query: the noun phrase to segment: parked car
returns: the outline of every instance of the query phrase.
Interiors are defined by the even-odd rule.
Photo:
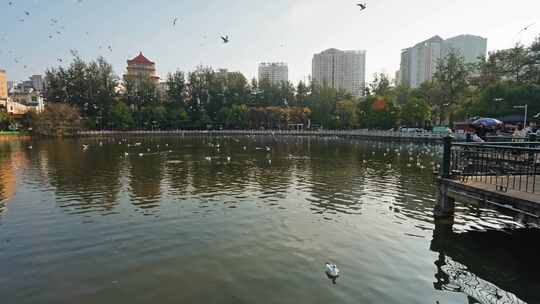
[[[449,128],[444,126],[436,126],[438,127],[433,127],[432,133],[444,134],[451,134],[452,132],[453,131]]]

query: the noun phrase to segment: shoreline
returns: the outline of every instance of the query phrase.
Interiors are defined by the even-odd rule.
[[[29,133],[17,132],[0,132],[0,141],[20,140],[30,140],[32,137]]]
[[[445,134],[427,132],[419,133],[409,133],[393,131],[359,130],[329,130],[309,131],[287,130],[183,130],[153,131],[139,130],[137,131],[82,131],[78,133],[78,137],[105,137],[128,136],[222,136],[270,136],[274,137],[287,136],[324,137],[336,137],[366,139],[372,139],[409,142],[441,142]]]

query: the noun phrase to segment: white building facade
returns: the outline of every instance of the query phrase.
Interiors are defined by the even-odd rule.
[[[360,50],[353,50],[343,51],[336,49],[329,49],[317,54],[315,54],[312,61],[312,80],[319,85],[327,85],[338,90],[343,90],[357,97],[363,96],[365,89],[366,51]]]
[[[264,79],[268,79],[272,84],[279,84],[282,82],[288,82],[289,78],[288,77],[288,68],[287,64],[283,63],[260,63],[258,70],[258,80],[260,81]]]
[[[480,57],[485,57],[487,50],[487,39],[478,36],[468,35],[461,35],[445,40],[438,36],[434,36],[429,39],[419,43],[412,47],[404,49],[401,53],[400,74],[401,84],[407,85],[413,88],[417,88],[423,83],[431,80],[436,71],[438,60],[445,57],[451,52],[456,53],[463,57],[466,63],[471,63],[478,62]]]

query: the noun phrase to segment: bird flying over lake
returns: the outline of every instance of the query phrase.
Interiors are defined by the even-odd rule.
[[[365,3],[358,3],[357,6],[359,6],[361,10],[363,10],[367,8],[367,4]]]
[[[519,33],[521,33],[528,30],[531,26],[535,25],[535,23],[532,23],[528,25],[522,29],[521,29]]]
[[[173,21],[173,26],[175,26],[178,20],[178,17],[175,17]]]
[[[221,36],[221,40],[222,39],[224,44],[229,43],[230,39],[229,41],[229,36],[227,35],[225,36]]]

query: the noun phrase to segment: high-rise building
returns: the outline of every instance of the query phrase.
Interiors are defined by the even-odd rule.
[[[478,36],[468,35],[461,35],[445,40],[438,36],[435,36],[429,39],[419,43],[412,47],[404,49],[401,53],[400,76],[401,83],[415,88],[419,87],[422,83],[431,80],[436,71],[438,60],[447,56],[450,52],[454,52],[460,55],[464,58],[466,63],[470,63],[477,62],[479,57],[486,55],[487,49],[487,39]]]
[[[460,35],[445,40],[444,42],[441,56],[446,57],[450,52],[454,52],[458,54],[464,58],[465,63],[474,63],[479,61],[478,57],[485,57],[487,52],[487,39],[479,36],[471,35]]]
[[[127,72],[123,78],[132,80],[137,81],[144,78],[149,79],[157,85],[160,79],[157,75],[155,65],[156,64],[148,59],[140,51],[140,54],[131,60],[127,60]]]
[[[0,100],[7,100],[8,96],[7,81],[6,71],[0,69]]]
[[[312,80],[321,85],[327,85],[339,90],[343,90],[357,97],[364,95],[365,83],[366,51],[361,50],[353,50],[343,51],[336,49],[328,49],[319,54],[315,54],[312,61]]]
[[[35,91],[39,91],[39,92],[43,91],[44,87],[44,83],[43,80],[42,75],[32,75],[30,78],[31,84],[32,82],[32,87]]]
[[[264,79],[268,79],[272,84],[278,84],[282,82],[288,82],[288,66],[284,63],[260,63],[258,70],[258,77],[259,81]]]
[[[444,40],[439,36],[435,36],[429,39],[428,39],[402,51],[401,58],[402,61],[400,66],[402,82],[407,81],[406,83],[412,87],[416,88],[422,83],[431,80],[436,70],[437,61],[441,58],[441,53],[442,45]]]

